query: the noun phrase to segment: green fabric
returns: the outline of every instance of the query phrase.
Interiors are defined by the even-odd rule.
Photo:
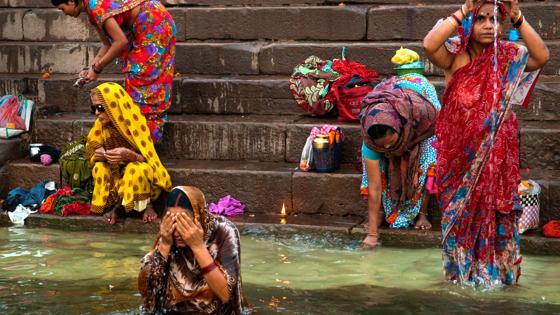
[[[55,204],[54,208],[57,215],[61,215],[62,213],[63,207],[64,205],[79,201],[82,202],[90,203],[91,199],[88,192],[83,190],[79,188],[76,188],[72,190],[73,195],[71,196],[64,196],[64,195],[57,198]]]
[[[67,185],[74,189],[75,188],[79,188],[91,193],[93,190],[93,180],[89,163],[85,158],[85,148],[86,138],[84,137],[74,141],[65,147],[61,154],[60,162],[60,166],[63,185]]]

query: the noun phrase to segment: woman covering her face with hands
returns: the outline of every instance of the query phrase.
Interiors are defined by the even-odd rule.
[[[192,312],[210,314],[243,314],[244,297],[243,299],[240,270],[240,251],[239,234],[235,226],[224,217],[215,217],[208,211],[204,195],[197,187],[180,186],[173,189],[167,198],[167,210],[160,226],[160,231],[153,248],[143,259],[139,279],[139,289],[144,300],[144,308],[150,311],[166,311],[186,313]]]

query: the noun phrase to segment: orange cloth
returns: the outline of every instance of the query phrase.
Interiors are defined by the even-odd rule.
[[[546,237],[555,238],[560,238],[560,220],[552,220],[543,226],[543,233]]]

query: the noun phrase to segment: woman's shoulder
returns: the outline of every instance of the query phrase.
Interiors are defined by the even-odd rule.
[[[234,223],[225,217],[223,216],[215,216],[217,227],[217,228],[223,230],[221,231],[227,233],[225,234],[236,235],[238,238],[239,232],[237,228]]]
[[[365,159],[374,160],[380,160],[381,158],[381,154],[378,152],[374,150],[369,148],[365,143],[362,143],[362,155]]]

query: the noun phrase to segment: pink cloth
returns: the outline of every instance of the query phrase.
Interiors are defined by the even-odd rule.
[[[212,203],[208,206],[209,210],[212,214],[227,216],[232,216],[243,215],[246,206],[238,200],[229,195],[227,195],[219,200],[217,204]]]
[[[336,131],[338,127],[337,126],[325,124],[320,129],[316,127],[313,127],[310,133],[309,138],[310,136],[312,140],[315,139],[316,136],[320,134],[325,135],[329,134],[330,131]],[[341,130],[340,133],[342,142],[344,140],[344,136]]]

